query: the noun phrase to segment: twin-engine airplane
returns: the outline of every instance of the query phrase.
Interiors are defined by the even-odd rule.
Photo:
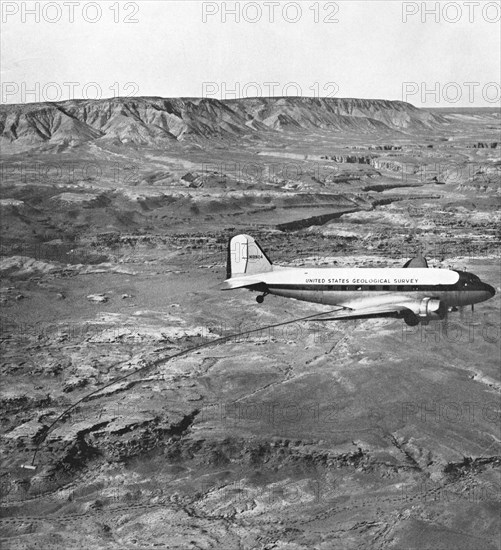
[[[255,300],[260,303],[269,294],[340,307],[326,320],[390,317],[402,318],[407,325],[428,324],[430,320],[443,320],[449,311],[457,311],[458,306],[472,305],[489,299],[495,295],[495,289],[471,273],[453,270],[429,268],[426,259],[420,256],[408,261],[402,268],[291,268],[274,266],[265,253],[253,238],[247,235],[237,235],[230,239],[228,245],[227,278],[223,283],[222,290],[244,288],[262,293]]]

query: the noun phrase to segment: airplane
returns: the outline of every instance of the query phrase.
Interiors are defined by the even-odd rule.
[[[408,326],[426,325],[432,320],[444,320],[449,311],[456,311],[464,306],[486,301],[494,296],[496,290],[473,273],[446,269],[429,268],[426,258],[419,256],[408,261],[400,268],[299,268],[275,266],[254,238],[244,233],[233,237],[228,241],[227,276],[220,290],[246,289],[259,292],[256,301],[261,304],[268,294],[339,307],[330,317],[320,320],[359,319],[386,317],[402,318]]]

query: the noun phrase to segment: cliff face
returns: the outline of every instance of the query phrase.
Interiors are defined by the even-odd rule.
[[[251,117],[267,126],[278,129],[293,126],[308,129],[313,128],[366,130],[391,129],[395,130],[418,129],[432,126],[445,121],[441,117],[419,109],[408,103],[397,101],[357,99],[292,97],[281,98],[255,98],[232,100],[225,102],[234,110],[243,116]]]
[[[197,140],[219,137],[228,138],[273,131],[307,131],[315,129],[372,132],[397,130],[410,132],[435,126],[444,120],[439,116],[416,108],[410,104],[397,101],[325,98],[284,97],[280,98],[257,98],[221,101],[214,99],[186,98],[169,99],[155,98],[119,98],[100,100],[77,100],[54,103],[0,106],[0,139],[3,146],[15,145],[25,148],[35,147],[45,144],[64,146],[72,146],[96,140],[110,140],[117,144],[164,145],[174,141]]]

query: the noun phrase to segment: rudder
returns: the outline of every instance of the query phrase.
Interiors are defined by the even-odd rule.
[[[253,237],[243,234],[232,237],[228,242],[227,259],[227,279],[235,277],[260,273],[272,271],[273,269],[271,261]]]

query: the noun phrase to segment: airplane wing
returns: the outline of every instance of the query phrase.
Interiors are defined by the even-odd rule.
[[[343,319],[375,318],[380,317],[397,316],[400,314],[407,312],[414,312],[415,308],[413,308],[411,304],[400,303],[392,303],[388,304],[383,304],[367,306],[360,304],[360,306],[345,307],[334,313],[329,317],[309,320],[310,322],[327,321]]]

